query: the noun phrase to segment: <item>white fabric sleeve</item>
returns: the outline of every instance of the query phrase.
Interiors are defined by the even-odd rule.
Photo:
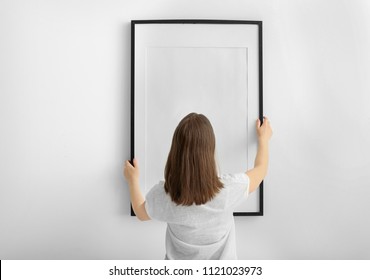
[[[155,198],[154,191],[155,187],[154,187],[146,194],[145,199],[145,208],[148,215],[151,219],[155,219],[154,210],[155,202]]]
[[[220,181],[224,184],[224,188],[227,188],[228,198],[228,205],[233,208],[243,201],[244,201],[248,198],[249,194],[249,187],[250,181],[248,175],[245,173],[238,173],[234,174],[224,174],[220,176]]]
[[[162,221],[166,220],[166,211],[168,202],[166,198],[166,194],[165,194],[163,182],[161,182],[152,188],[151,188],[145,197],[145,208],[149,217],[152,219],[160,220]]]

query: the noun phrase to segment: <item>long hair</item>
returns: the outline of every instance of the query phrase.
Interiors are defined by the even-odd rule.
[[[165,183],[164,185],[165,191],[177,205],[183,205],[188,206],[193,204],[200,205],[205,203],[213,198],[220,190],[223,186],[218,177],[215,158],[215,136],[211,124],[207,118],[202,114],[190,113],[181,120],[174,132],[172,143],[165,168]]]

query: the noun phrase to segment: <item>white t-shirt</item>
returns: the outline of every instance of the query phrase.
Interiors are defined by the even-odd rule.
[[[244,173],[230,174],[220,176],[220,179],[224,186],[216,196],[210,201],[202,205],[194,205],[188,206],[176,205],[171,199],[169,195],[165,193],[163,181],[156,185],[147,193],[145,207],[150,218],[162,221],[167,222],[166,241],[166,254],[165,259],[237,259],[236,251],[235,230],[233,212],[236,206],[247,199],[249,191],[249,177]]]

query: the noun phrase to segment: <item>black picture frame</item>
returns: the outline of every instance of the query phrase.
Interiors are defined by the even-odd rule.
[[[131,23],[131,115],[130,126],[131,124],[130,133],[130,141],[131,149],[130,147],[131,164],[135,154],[135,138],[134,140],[135,132],[135,87],[135,26],[142,24],[250,24],[258,26],[258,59],[259,91],[259,118],[262,124],[263,120],[263,44],[262,21],[242,20],[225,20],[203,19],[163,19],[159,20],[132,20]],[[259,210],[255,212],[233,212],[234,216],[264,216],[264,182],[262,181],[258,189],[259,195]],[[135,216],[131,203],[131,216]]]

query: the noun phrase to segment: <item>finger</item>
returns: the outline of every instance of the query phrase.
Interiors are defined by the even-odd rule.
[[[256,126],[258,129],[261,125],[261,122],[259,118],[256,120]]]
[[[138,161],[135,157],[133,160],[133,166],[136,168],[138,165]]]
[[[127,161],[125,161],[123,165],[123,170],[124,176],[126,174],[127,170]]]
[[[133,167],[129,160],[128,159],[125,163],[125,168],[128,169],[129,169]]]

